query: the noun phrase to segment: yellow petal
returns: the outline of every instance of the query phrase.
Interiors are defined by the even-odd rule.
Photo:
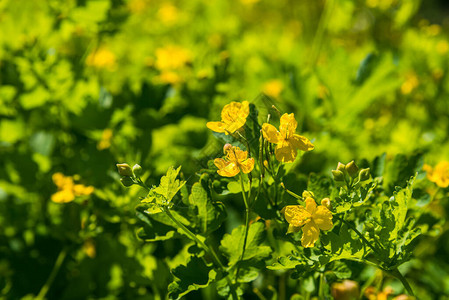
[[[297,134],[292,134],[294,135],[289,138],[289,142],[296,148],[301,150],[302,151],[309,151],[314,149],[314,145],[305,137],[301,136]]]
[[[210,129],[215,132],[217,132],[221,133],[226,132],[226,125],[224,123],[220,122],[207,122],[206,126]]]
[[[251,172],[253,170],[255,161],[254,162],[254,158],[250,158],[245,160],[241,162],[240,163],[240,167],[242,171],[242,172],[246,174]]]
[[[285,139],[287,139],[294,135],[296,131],[297,126],[297,122],[294,117],[294,113],[288,114],[286,113],[281,116],[280,123],[279,132],[280,130],[281,136]]]
[[[285,207],[284,207],[283,211],[286,221],[290,224],[296,227],[300,227],[300,226],[304,225],[304,223],[310,219],[311,215],[307,212],[303,206],[297,205],[290,205]]]
[[[313,221],[310,222],[303,226],[303,234],[301,239],[301,243],[303,247],[313,247],[315,243],[318,239],[319,237],[319,229]]]
[[[249,104],[246,100],[241,103],[237,102],[232,102],[224,106],[221,114],[222,122],[226,124],[226,130],[232,133],[242,127],[246,123],[246,119],[249,114]]]
[[[281,140],[277,145],[275,152],[276,159],[281,162],[293,162],[296,158],[297,154],[297,150],[292,144],[285,140]]]
[[[318,207],[313,215],[313,220],[320,230],[330,230],[333,226],[332,219],[332,215],[331,211],[324,206],[318,206]]]
[[[279,132],[273,125],[266,123],[264,123],[262,127],[262,131],[264,138],[270,142],[275,144],[279,143],[282,138]]]
[[[306,209],[312,216],[315,212],[317,207],[317,205],[314,199],[312,198],[306,198],[305,202],[306,204]]]

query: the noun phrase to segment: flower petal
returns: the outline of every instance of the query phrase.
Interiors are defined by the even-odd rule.
[[[280,130],[281,136],[285,139],[287,139],[291,137],[295,134],[297,126],[297,122],[294,117],[294,113],[288,114],[286,113],[281,116],[280,123],[279,132]]]
[[[283,162],[293,162],[296,158],[297,154],[297,150],[292,144],[285,140],[283,140],[278,143],[276,148],[275,151],[275,155],[277,160]]]
[[[213,163],[220,169],[216,172],[220,175],[226,177],[233,177],[238,174],[240,170],[236,164],[235,162],[230,162],[220,158],[216,158]]]
[[[281,138],[279,131],[272,125],[267,123],[264,123],[262,127],[262,132],[265,139],[272,143],[276,144],[280,142]]]
[[[249,173],[253,170],[255,161],[254,162],[254,158],[250,158],[243,161],[239,162],[242,172],[246,174]]]
[[[220,132],[218,133],[226,132],[226,124],[225,124],[221,122],[207,122],[206,126],[210,129],[215,132]]]
[[[295,227],[299,227],[303,225],[311,217],[310,213],[307,212],[303,206],[297,205],[289,205],[285,207],[284,207],[283,211],[284,215],[285,218],[288,223]]]
[[[292,134],[294,135],[289,138],[289,142],[296,148],[301,150],[302,151],[309,151],[314,149],[314,145],[305,137],[297,134]]]
[[[318,207],[313,215],[313,220],[320,230],[329,230],[333,227],[332,218],[333,217],[331,211],[327,208],[326,207],[321,205],[322,206],[318,206]]]
[[[306,205],[306,209],[312,216],[315,212],[317,207],[317,205],[314,199],[309,197],[308,199],[307,197],[305,201]]]
[[[313,247],[316,241],[318,240],[319,236],[319,229],[316,224],[312,221],[303,226],[303,234],[301,239],[301,243],[303,247]]]

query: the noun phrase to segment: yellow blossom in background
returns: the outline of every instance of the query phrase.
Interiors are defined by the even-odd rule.
[[[433,168],[429,165],[428,164],[424,164],[423,168],[427,173],[427,179],[435,183],[440,187],[445,188],[449,186],[449,162],[447,161],[441,161]]]
[[[130,0],[128,3],[128,9],[129,9],[131,13],[138,14],[136,13],[141,13],[146,10],[149,6],[149,0]]]
[[[401,93],[405,95],[409,94],[419,85],[419,81],[416,75],[417,74],[411,73],[406,75],[406,79],[402,85],[401,86]]]
[[[86,60],[86,65],[100,69],[102,69],[113,70],[116,66],[116,58],[115,54],[108,49],[104,47],[99,47],[101,48],[97,49],[89,54]]]
[[[159,19],[162,23],[169,24],[174,24],[179,18],[179,11],[176,6],[170,3],[163,3],[159,9],[157,15]]]
[[[94,187],[90,186],[85,186],[81,184],[75,184],[73,178],[69,176],[65,176],[61,173],[57,173],[53,174],[52,179],[54,183],[58,188],[58,191],[51,196],[51,201],[58,203],[66,203],[70,202],[74,200],[76,196],[80,196],[89,195],[94,192]]]
[[[103,150],[109,148],[111,145],[111,140],[113,136],[113,132],[111,129],[107,128],[102,132],[102,136],[100,141],[98,142],[97,147],[98,150]]]
[[[163,83],[173,84],[174,85],[182,82],[183,80],[181,76],[174,72],[170,71],[163,71],[157,78],[156,76],[156,81]]]
[[[156,54],[156,60],[155,64],[156,68],[161,71],[168,70],[176,70],[181,68],[191,62],[191,55],[189,50],[174,45],[170,45],[165,47],[156,49],[155,56]]]
[[[306,151],[314,150],[314,145],[306,138],[295,133],[296,131],[297,123],[292,112],[291,114],[283,114],[281,117],[279,131],[272,125],[265,122],[262,127],[263,136],[271,143],[277,144],[275,151],[276,160],[283,162],[293,162],[297,156],[297,150]]]
[[[224,106],[221,115],[222,122],[209,122],[205,125],[213,131],[227,134],[232,133],[244,126],[244,125],[249,114],[249,101],[243,101],[242,103],[236,102],[232,102]]]
[[[313,247],[315,243],[318,239],[320,230],[329,230],[333,227],[331,210],[322,205],[318,206],[313,198],[308,198],[305,200],[306,206],[294,205],[286,206],[283,210],[284,215],[286,220],[289,224],[288,232],[298,232],[302,226],[303,234],[301,240],[302,247]]]
[[[95,244],[93,240],[94,239],[88,238],[84,243],[82,248],[86,255],[91,258],[95,258],[96,254],[96,249]]]
[[[273,98],[278,99],[280,95],[284,88],[284,85],[282,81],[277,79],[274,79],[267,82],[263,85],[263,93]]]
[[[224,147],[224,151],[226,154],[226,158],[215,158],[214,163],[218,169],[217,173],[222,176],[227,177],[233,177],[240,173],[240,171],[246,174],[251,172],[254,167],[254,158],[248,158],[248,152],[242,150],[241,151],[239,147],[235,147],[227,143]]]

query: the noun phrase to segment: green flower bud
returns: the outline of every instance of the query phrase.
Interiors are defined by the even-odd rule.
[[[337,166],[336,170],[341,171],[343,174],[345,171],[345,166],[346,168],[345,164],[344,164],[340,162],[339,162]]]
[[[134,183],[134,182],[131,177],[127,176],[123,177],[120,180],[123,186],[128,187],[132,186]]]
[[[356,162],[352,161],[347,164],[346,163],[345,169],[349,175],[353,178],[357,177],[359,170],[359,169],[355,163]]]
[[[315,197],[313,193],[313,192],[305,190],[304,192],[303,190],[302,196],[304,199],[309,198],[313,198]]]
[[[142,167],[140,165],[136,164],[135,164],[132,169],[133,172],[136,177],[140,177],[142,173]]]
[[[359,174],[359,181],[362,182],[368,180],[370,177],[370,169],[368,168],[364,169],[362,169]]]
[[[338,170],[332,170],[332,174],[334,179],[334,181],[339,182],[343,182],[345,180],[344,175],[344,173],[342,171]]]
[[[118,173],[122,176],[133,176],[133,172],[131,168],[128,164],[124,163],[120,164],[116,164],[116,165],[118,169]]]

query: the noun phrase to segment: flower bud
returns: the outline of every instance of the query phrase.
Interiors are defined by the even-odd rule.
[[[334,181],[339,182],[343,182],[345,180],[344,175],[344,173],[342,171],[338,170],[332,170],[332,174],[334,179]]]
[[[118,169],[118,173],[122,176],[132,176],[133,174],[133,172],[131,168],[128,164],[124,163],[120,164],[116,164],[116,165]]]
[[[329,198],[323,198],[321,201],[321,205],[329,209],[330,211],[332,208],[331,203]]]
[[[305,199],[309,198],[313,198],[315,197],[313,193],[313,192],[305,190],[304,192],[303,190],[302,197]]]
[[[344,280],[343,282],[339,283],[335,283],[332,285],[331,292],[332,296],[337,300],[354,300],[359,298],[359,286],[357,282],[350,280]]]
[[[136,164],[135,164],[132,169],[133,172],[136,177],[140,177],[142,173],[142,167],[140,165]]]
[[[370,169],[368,168],[364,169],[362,169],[359,174],[359,181],[362,182],[368,180],[370,177]]]
[[[321,200],[321,205],[322,205],[328,209],[331,210],[332,208],[331,199],[327,198],[323,198],[325,199]]]
[[[341,171],[343,173],[345,172],[345,168],[346,168],[345,164],[344,164],[340,162],[339,162],[337,166],[336,170]]]
[[[228,143],[226,143],[223,148],[223,151],[226,155],[227,151],[228,151],[232,149],[232,145]]]
[[[132,186],[134,183],[134,182],[131,177],[127,176],[126,177],[122,177],[120,180],[123,186],[128,187]]]
[[[352,161],[347,164],[346,163],[345,169],[349,175],[353,178],[357,177],[359,169],[355,163],[356,162]]]

